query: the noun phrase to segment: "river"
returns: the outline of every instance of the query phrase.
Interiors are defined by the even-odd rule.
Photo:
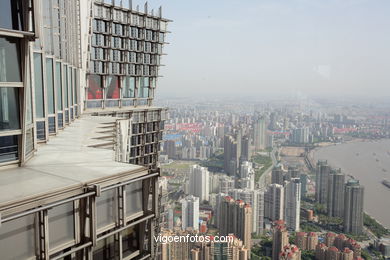
[[[377,141],[361,141],[328,146],[316,149],[312,155],[315,161],[319,159],[323,160],[327,160],[330,165],[334,167],[339,168],[347,175],[351,175],[361,183],[365,188],[364,208],[367,213],[376,219],[382,224],[390,229],[390,190],[380,182],[385,179],[390,180],[390,139]]]

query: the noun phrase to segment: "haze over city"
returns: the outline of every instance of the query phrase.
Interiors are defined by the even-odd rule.
[[[296,0],[288,1],[280,0],[242,1],[209,1],[153,0],[148,2],[150,6],[163,6],[163,14],[173,20],[169,28],[172,33],[167,37],[169,43],[165,49],[169,54],[164,60],[165,67],[161,69],[163,75],[158,92],[162,96],[214,95],[241,96],[257,94],[259,99],[266,95],[282,95],[300,92],[311,95],[337,96],[342,95],[365,96],[390,96],[390,53],[388,49],[390,45],[390,21],[388,17],[390,10],[390,2],[385,0]],[[133,5],[139,4],[143,7],[142,1],[133,1]]]

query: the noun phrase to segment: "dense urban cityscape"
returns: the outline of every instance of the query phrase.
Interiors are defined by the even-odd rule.
[[[313,94],[305,91],[286,91],[276,95],[261,95],[256,92],[239,95],[225,93],[176,96],[165,93],[159,82],[171,83],[169,77],[163,78],[166,47],[171,36],[168,26],[185,20],[173,21],[165,16],[162,7],[135,4],[130,0],[1,0],[0,32],[0,260],[38,259],[65,260],[146,259],[169,260],[359,260],[390,259],[390,105],[386,96],[364,97]],[[233,30],[239,24],[225,20],[219,24],[210,14],[205,24]],[[329,69],[321,67],[314,70],[325,75]]]
[[[162,212],[163,230],[169,234],[196,233],[214,235],[232,234],[240,241],[225,245],[227,259],[376,259],[389,256],[390,234],[386,226],[365,211],[365,193],[377,192],[373,186],[367,192],[363,183],[348,172],[334,167],[325,158],[316,160],[315,151],[329,147],[336,147],[351,143],[379,143],[389,137],[388,114],[387,109],[373,108],[370,112],[364,105],[360,108],[334,106],[330,111],[325,104],[305,99],[292,99],[249,104],[231,101],[224,103],[200,101],[192,105],[178,101],[163,101],[175,108],[169,110],[165,126],[164,143],[160,158],[162,176],[159,185],[164,207]],[[209,249],[210,245],[188,243],[179,245],[164,244],[163,259],[212,259],[205,256],[211,250],[214,258],[221,254],[220,250]],[[385,182],[377,182],[382,186],[389,192]],[[390,156],[388,149],[385,156]]]

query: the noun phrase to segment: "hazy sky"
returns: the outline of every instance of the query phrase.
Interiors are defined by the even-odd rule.
[[[225,95],[258,96],[272,94],[299,93],[337,95],[342,94],[390,96],[390,0],[216,0],[153,0],[148,2],[150,8],[162,5],[164,17],[174,20],[169,26],[168,44],[164,50],[169,56],[163,56],[162,63],[167,65],[160,70],[163,77],[159,82],[158,96],[204,95],[221,93]],[[133,4],[142,4],[142,1],[134,0]]]

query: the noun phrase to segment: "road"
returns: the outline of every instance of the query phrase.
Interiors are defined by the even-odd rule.
[[[275,156],[275,154],[278,149],[279,148],[274,147],[272,151],[271,152],[272,165],[260,176],[258,183],[258,187],[260,188],[264,188],[267,186],[266,179],[267,181],[267,177],[272,171],[273,167],[277,164],[277,160]]]

